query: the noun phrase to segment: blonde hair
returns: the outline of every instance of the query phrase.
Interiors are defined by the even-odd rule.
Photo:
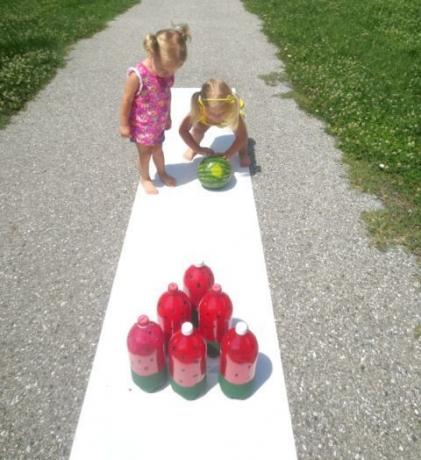
[[[155,34],[148,34],[145,38],[143,44],[146,51],[149,55],[160,58],[163,62],[169,62],[176,65],[182,65],[185,61],[187,57],[187,48],[186,43],[191,37],[189,28],[186,24],[182,24],[170,29],[164,29],[159,31]]]
[[[224,115],[222,126],[226,126],[234,130],[238,127],[239,118],[241,114],[241,100],[235,95],[233,93],[230,87],[222,80],[211,79],[202,84],[201,91],[193,94],[191,102],[191,114],[192,124],[195,124],[199,122],[206,122],[206,108],[217,108],[224,111]]]

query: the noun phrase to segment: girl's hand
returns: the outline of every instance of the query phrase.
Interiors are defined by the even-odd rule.
[[[121,125],[119,131],[121,136],[127,138],[125,137],[130,137],[130,127],[128,126]]]

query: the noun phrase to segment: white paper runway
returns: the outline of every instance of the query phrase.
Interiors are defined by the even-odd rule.
[[[71,460],[152,460],[156,459],[191,460],[237,459],[246,460],[283,460],[296,459],[295,449],[275,325],[249,170],[238,166],[238,157],[234,161],[235,177],[225,191],[206,191],[197,180],[198,157],[191,163],[183,159],[184,145],[178,134],[178,127],[183,116],[188,112],[193,89],[174,89],[172,105],[173,129],[168,133],[164,147],[168,172],[178,180],[177,188],[159,187],[159,195],[147,196],[140,187],[136,196],[88,386],[72,450]],[[153,394],[144,393],[132,382],[126,343],[128,331],[140,314],[145,313],[156,322],[156,303],[170,282],[177,282],[181,289],[184,270],[190,265],[203,261],[212,268],[216,280],[233,301],[233,318],[245,320],[260,342],[256,391],[249,399],[241,401],[228,399],[222,392],[217,382],[218,360],[208,360],[208,392],[197,400],[187,401],[167,387]],[[204,140],[217,151],[232,142],[231,131],[211,128]]]

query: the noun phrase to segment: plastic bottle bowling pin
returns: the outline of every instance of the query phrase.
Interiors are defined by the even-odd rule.
[[[255,336],[249,329],[245,322],[240,321],[234,328],[229,329],[222,341],[221,346],[219,381],[222,390],[229,398],[245,399],[253,392],[253,384],[255,376],[258,353],[258,344]]]
[[[196,399],[200,394],[204,393],[206,386],[206,343],[197,330],[195,330],[191,322],[186,322],[182,324],[181,330],[175,333],[171,338],[169,344],[169,364],[170,380],[173,390],[188,400]]]
[[[211,287],[214,283],[214,276],[212,270],[202,262],[202,263],[192,265],[185,271],[183,279],[184,289],[187,294],[188,295],[193,307],[192,314],[192,320],[194,325],[197,326],[198,322],[197,315],[198,315],[197,310],[199,303],[203,296]]]
[[[131,366],[132,377],[134,381],[139,387],[148,392],[152,392],[162,387],[166,382],[166,370],[164,348],[164,335],[159,325],[154,322],[150,321],[147,315],[141,315],[130,330],[127,339],[127,344]]]
[[[182,323],[186,321],[191,321],[191,309],[192,311],[191,303],[187,295],[182,291],[178,289],[178,285],[175,283],[170,283],[167,291],[162,294],[159,299],[157,309],[159,323],[164,333],[165,341],[167,345],[171,335],[180,330]]]
[[[209,356],[214,357],[219,354],[220,344],[223,337],[228,330],[233,308],[232,303],[228,295],[223,292],[220,284],[214,284],[210,290],[203,296],[200,302],[198,312],[199,331],[207,342],[208,352]]]

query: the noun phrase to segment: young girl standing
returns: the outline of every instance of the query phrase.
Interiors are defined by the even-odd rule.
[[[171,105],[171,88],[174,82],[174,74],[185,62],[187,55],[186,41],[190,38],[189,29],[185,24],[172,29],[161,30],[154,34],[148,34],[144,40],[144,45],[147,55],[144,60],[133,67],[129,68],[120,110],[120,134],[124,137],[129,137],[136,144],[138,151],[138,164],[141,182],[146,192],[150,194],[158,193],[149,175],[149,165],[151,156],[155,164],[159,176],[164,183],[169,186],[176,186],[176,180],[166,173],[162,145],[165,137],[163,132],[171,127],[170,109]]]
[[[232,92],[230,88],[224,81],[211,79],[202,85],[201,91],[193,94],[191,102],[191,109],[190,114],[185,117],[180,126],[179,133],[189,148],[185,153],[185,158],[192,160],[197,153],[201,153],[209,155],[216,154],[212,149],[200,147],[200,143],[210,126],[224,127],[228,127],[233,130],[235,138],[233,143],[225,152],[221,152],[227,159],[239,152],[241,166],[245,167],[250,165],[251,161],[248,154],[248,138],[246,126],[243,118],[242,109],[244,104],[242,100]]]

